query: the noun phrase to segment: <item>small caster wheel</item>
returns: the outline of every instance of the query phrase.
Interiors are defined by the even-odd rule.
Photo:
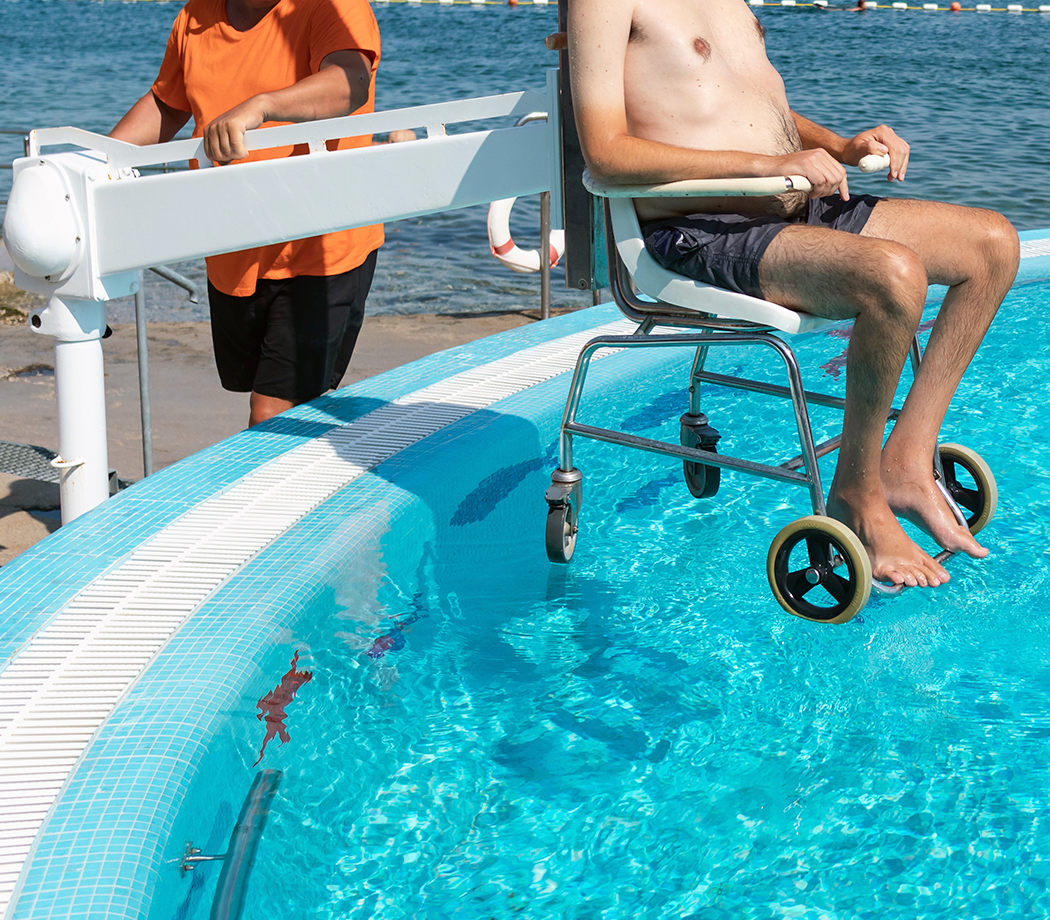
[[[553,563],[567,564],[574,553],[578,529],[578,515],[582,502],[582,474],[575,468],[570,471],[556,470],[552,476],[552,483],[548,488],[545,496],[548,506],[545,536],[546,549],[548,558]]]
[[[683,446],[717,453],[717,444],[721,436],[718,431],[708,424],[708,418],[704,414],[694,415],[686,414],[681,417],[681,427],[680,442]],[[697,498],[711,498],[717,493],[720,483],[720,468],[686,460],[683,464],[684,479],[691,494]]]
[[[950,495],[964,513],[971,533],[976,534],[992,520],[997,507],[997,485],[992,471],[981,457],[970,448],[954,443],[937,445],[945,477],[944,485]]]
[[[567,564],[571,559],[575,548],[578,529],[576,510],[570,503],[549,505],[546,526],[546,549],[548,558],[552,563]]]
[[[851,619],[867,603],[872,587],[872,570],[869,558],[858,537],[844,524],[830,517],[814,515],[796,520],[782,529],[772,543],[767,558],[767,574],[770,586],[777,600],[786,611],[807,620],[826,623],[844,623]]]

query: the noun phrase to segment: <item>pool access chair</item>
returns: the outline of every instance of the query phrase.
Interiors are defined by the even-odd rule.
[[[686,181],[645,188],[605,186],[584,173],[584,184],[593,195],[603,198],[611,293],[622,313],[640,324],[633,335],[604,335],[591,340],[581,351],[570,388],[560,434],[560,461],[547,492],[546,549],[551,562],[568,563],[578,540],[583,474],[573,465],[573,437],[584,437],[682,459],[686,486],[696,498],[711,498],[718,490],[722,468],[808,487],[814,513],[788,524],[774,538],[767,556],[767,576],[774,596],[785,610],[806,620],[829,623],[847,622],[865,605],[873,588],[883,594],[898,594],[902,588],[873,581],[870,561],[859,539],[847,526],[827,515],[817,459],[838,448],[841,435],[815,445],[808,415],[808,404],[844,409],[842,398],[804,390],[795,353],[778,333],[794,334],[822,330],[833,322],[766,301],[694,281],[661,267],[646,251],[632,200],[641,197],[764,196],[810,190],[804,177]],[[600,349],[694,347],[687,411],[682,415],[679,445],[576,421],[590,360]],[[792,400],[801,453],[776,466],[718,453],[719,436],[698,405],[700,383],[734,388]],[[987,465],[973,450],[957,444],[940,444],[934,464],[938,485],[959,520],[976,533],[992,519],[997,501],[995,478]],[[787,387],[704,370],[709,349],[755,345],[767,346],[782,358],[787,377]],[[913,370],[918,369],[921,353],[917,337],[910,350]],[[676,330],[669,334],[652,334],[658,327]],[[893,421],[901,410],[892,408],[886,421]],[[940,563],[952,555],[945,550],[936,557]]]

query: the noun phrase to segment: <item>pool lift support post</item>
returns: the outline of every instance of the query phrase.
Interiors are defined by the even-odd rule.
[[[555,170],[559,160],[556,73],[550,72],[546,94],[529,91],[248,131],[244,142],[249,151],[304,144],[307,155],[249,162],[222,169],[207,168],[142,176],[139,167],[193,160],[209,168],[200,138],[140,147],[74,128],[36,130],[27,135],[27,155],[17,160],[2,234],[15,266],[15,285],[44,297],[48,303],[30,314],[32,331],[54,337],[56,394],[58,404],[60,491],[63,525],[103,502],[110,495],[102,340],[106,330],[105,301],[139,292],[142,269],[232,251],[549,191],[556,186]],[[427,136],[416,142],[328,151],[326,141],[422,127]],[[446,124],[525,115],[547,110],[548,121],[525,132],[509,127],[447,134]],[[44,147],[71,144],[80,150],[44,155]]]
[[[574,104],[569,73],[569,55],[567,43],[559,51],[558,83],[556,96],[558,152],[556,163],[558,178],[552,189],[551,210],[561,220],[565,235],[564,271],[566,288],[578,291],[591,291],[593,306],[602,303],[601,291],[610,285],[605,255],[604,222],[597,200],[585,188],[582,180],[585,164],[581,143],[576,128]],[[558,5],[558,33],[567,34],[569,0],[561,0]]]

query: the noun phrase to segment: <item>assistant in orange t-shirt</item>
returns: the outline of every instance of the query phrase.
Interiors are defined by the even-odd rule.
[[[306,154],[305,148],[286,147],[247,153],[242,144],[244,130],[374,110],[375,75],[380,56],[379,28],[367,0],[189,0],[174,22],[159,74],[151,89],[114,128],[111,136],[140,145],[168,140],[193,116],[195,137],[204,137],[206,151],[219,164]],[[364,307],[383,233],[382,224],[209,257],[207,261],[213,338],[221,382],[226,389],[251,393],[251,425],[337,386],[347,367],[363,318]],[[370,136],[328,142],[331,150],[368,146]]]
[[[195,123],[193,136],[201,137],[207,124],[250,97],[288,87],[317,72],[323,59],[332,52],[347,49],[362,51],[372,62],[368,102],[354,113],[374,112],[375,75],[380,56],[380,36],[374,15],[366,0],[281,0],[251,29],[241,32],[231,26],[226,15],[226,0],[189,0],[173,24],[161,70],[152,88],[154,94],[171,108],[191,112]],[[303,274],[334,275],[356,267],[384,242],[382,224],[208,258],[208,278],[223,293],[240,296],[253,294],[257,278],[288,278]],[[253,152],[242,162],[291,155],[292,147]],[[335,141],[329,147],[343,149],[370,145],[370,136]],[[266,122],[262,128],[288,122]]]

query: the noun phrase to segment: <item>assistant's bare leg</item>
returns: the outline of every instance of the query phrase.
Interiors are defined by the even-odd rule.
[[[249,427],[259,424],[299,404],[295,402],[273,397],[266,396],[253,391],[250,395],[250,412]]]
[[[950,285],[932,330],[920,368],[897,421],[883,449],[881,467],[883,486],[891,509],[924,529],[944,548],[982,558],[988,551],[957,521],[935,485],[933,474],[934,452],[945,413],[959,383],[1016,275],[1019,253],[1017,234],[1005,218],[994,212],[934,202],[888,199],[877,204],[861,236],[897,241],[916,253],[923,263],[930,283]]]
[[[938,585],[948,580],[948,573],[904,533],[883,492],[881,454],[886,420],[903,365],[921,316],[926,290],[926,271],[918,256],[902,245],[815,227],[791,225],[778,233],[760,263],[760,280],[765,297],[787,306],[834,319],[856,318],[848,356],[842,440],[837,466],[827,503],[829,513],[850,526],[866,546],[876,579],[914,586]]]

